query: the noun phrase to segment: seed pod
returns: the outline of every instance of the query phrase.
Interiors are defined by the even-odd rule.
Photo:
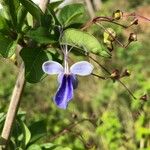
[[[78,115],[77,117],[77,114],[73,113],[72,116],[73,119],[77,119]]]
[[[106,31],[104,31],[103,35],[104,39],[104,43],[107,43],[109,41],[113,42],[115,40],[116,36],[116,32],[111,28],[107,28]]]
[[[121,77],[131,76],[129,75],[131,75],[130,71],[126,69],[122,74]]]
[[[134,33],[130,33],[130,35],[128,41],[130,42],[137,41],[137,35]]]
[[[111,52],[113,51],[113,43],[110,41],[109,40],[106,44],[107,49]]]
[[[118,20],[122,18],[123,14],[123,12],[119,10],[115,10],[117,11],[113,12],[113,17],[112,15],[113,19]]]

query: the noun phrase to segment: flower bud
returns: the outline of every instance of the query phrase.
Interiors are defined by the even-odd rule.
[[[131,25],[138,25],[138,19],[134,19],[136,20],[133,20],[133,22],[131,22]]]
[[[111,78],[115,79],[119,79],[120,77],[120,73],[118,69],[115,69],[111,74]]]
[[[73,119],[77,119],[78,118],[77,114],[73,113],[72,116]]]
[[[130,33],[130,35],[128,41],[130,42],[137,41],[137,35],[134,33]]]
[[[130,71],[126,69],[122,74],[121,77],[131,76],[129,75],[131,75]]]
[[[146,94],[145,94],[139,98],[142,99],[140,100],[147,101],[148,98]]]
[[[123,14],[123,12],[119,10],[115,10],[117,11],[113,12],[113,19],[118,20],[122,18]]]

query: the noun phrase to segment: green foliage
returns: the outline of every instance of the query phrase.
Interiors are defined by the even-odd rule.
[[[106,111],[101,118],[102,121],[102,125],[97,128],[96,132],[100,135],[101,135],[102,139],[104,136],[104,141],[105,139],[107,140],[103,142],[107,143],[105,144],[108,145],[108,149],[114,150],[119,149],[120,146],[121,148],[121,142],[122,136],[121,132],[122,128],[119,120],[118,119],[117,114],[114,112],[112,112]]]
[[[53,34],[51,34],[47,28],[41,27],[36,28],[38,29],[33,29],[28,31],[26,35],[27,37],[37,42],[37,43],[44,44],[53,43],[57,41],[57,37]]]
[[[41,18],[42,20],[43,13],[39,7],[30,0],[19,0],[20,2],[31,15],[40,23],[41,23]]]
[[[17,24],[17,13],[19,5],[19,2],[15,0],[10,0],[4,1],[6,0],[1,0],[1,4],[2,4],[5,10],[4,9],[5,13],[6,11],[7,19],[11,20],[12,24],[14,28],[14,30]]]
[[[0,30],[1,32],[9,30],[8,29],[8,27],[6,19],[3,17],[2,13],[0,13]]]
[[[4,57],[6,58],[12,56],[13,55],[15,51],[17,46],[17,42],[15,41],[14,41],[8,37],[4,37],[3,35],[0,35],[0,54]]]
[[[17,29],[20,31],[25,22],[27,13],[27,11],[23,5],[22,5],[20,6],[19,7],[17,17]]]
[[[64,6],[61,10],[60,10],[58,18],[63,27],[66,27],[73,23],[79,23],[78,17],[79,18],[82,14],[82,17],[85,13],[85,8],[83,4],[72,4]],[[81,18],[80,18],[81,20],[83,19]]]
[[[32,137],[30,143],[34,143],[41,138],[46,135],[47,132],[46,128],[46,124],[47,126],[46,120],[39,120],[41,121],[34,122],[31,124],[29,128],[30,128],[31,133]]]
[[[98,54],[105,57],[110,57],[109,53],[103,50],[100,43],[98,41],[94,36],[82,31],[75,29],[68,29],[64,31],[62,38],[62,43],[63,43],[73,46],[77,47],[82,48],[86,51],[88,52],[92,52],[96,54]]]
[[[44,62],[50,59],[52,59],[50,53],[42,50],[43,49],[35,48],[23,48],[20,53],[21,56],[25,64],[25,76],[27,81],[33,83],[39,82],[42,78],[44,74],[43,70],[42,72],[42,67],[41,67]]]
[[[58,8],[58,6],[64,1],[62,0],[57,0],[59,1],[52,2],[48,4],[48,8],[49,7],[53,10]]]
[[[150,144],[149,145],[150,133],[149,125],[150,115],[150,101],[139,99],[142,95],[150,92],[149,67],[148,57],[149,55],[149,36],[145,33],[138,33],[140,42],[132,43],[125,49],[118,46],[110,35],[99,28],[97,25],[91,26],[85,30],[80,26],[87,23],[87,13],[84,4],[72,4],[61,7],[58,6],[63,2],[61,0],[49,4],[44,14],[39,7],[30,0],[0,0],[3,7],[0,12],[0,63],[1,67],[0,72],[0,131],[2,131],[10,98],[15,82],[17,70],[17,66],[13,66],[10,60],[11,56],[17,55],[16,61],[20,63],[20,55],[25,65],[25,75],[27,83],[23,95],[20,110],[24,110],[28,113],[19,112],[16,118],[11,137],[8,150],[94,150],[98,149],[105,150],[149,150]],[[57,109],[52,100],[51,100],[55,93],[57,84],[53,77],[43,79],[45,76],[42,67],[43,61],[52,60],[62,63],[62,50],[59,48],[65,46],[62,44],[67,44],[72,47],[90,54],[90,57],[94,52],[94,58],[105,66],[110,71],[117,68],[122,71],[127,68],[132,71],[130,77],[121,79],[137,98],[136,101],[129,97],[127,91],[117,81],[113,83],[111,80],[102,80],[92,77],[78,78],[80,82],[79,87],[75,92],[73,101],[68,107],[67,111]],[[103,26],[110,31],[120,42],[127,43],[129,31],[109,23]],[[113,2],[109,1],[103,3],[101,11],[97,12],[97,16],[104,16],[104,14],[111,16],[109,12],[113,12],[116,6],[133,11],[132,8],[125,8],[121,1],[114,0]],[[115,48],[112,54],[112,59],[107,61],[103,58],[98,56],[110,57],[110,55],[106,50],[104,43],[109,41],[113,42]],[[86,59],[86,56],[80,55],[74,55],[71,50],[69,60],[72,63],[78,60]],[[96,65],[93,73],[108,77],[108,74]],[[126,6],[137,6],[137,3],[133,2],[130,3],[126,2]],[[17,44],[21,46],[21,50],[19,54],[16,48]],[[0,144],[3,145],[3,140],[0,138]],[[33,20],[36,20],[36,27]],[[140,29],[135,32],[141,32]],[[33,85],[29,83],[38,83]],[[144,4],[144,2],[139,3]]]

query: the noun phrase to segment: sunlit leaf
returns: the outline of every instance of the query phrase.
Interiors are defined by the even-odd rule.
[[[6,0],[8,1],[4,0],[1,0],[1,4],[2,4],[4,9],[6,10],[4,10],[7,14],[8,19],[7,17],[7,19],[11,20],[12,23],[15,28],[17,24],[17,13],[19,5],[19,2],[16,0]]]
[[[26,149],[29,150],[42,150],[39,145],[35,144],[34,144],[30,146]]]
[[[17,42],[12,40],[12,39],[9,38],[4,36],[5,35],[0,35],[0,53],[3,57],[8,58],[6,57],[11,57],[14,53],[16,49],[17,43]]]
[[[42,149],[47,150],[51,149],[52,150],[56,148],[57,146],[58,148],[58,145],[51,143],[45,143],[40,145]]]
[[[18,10],[17,19],[17,28],[20,30],[23,25],[26,18],[27,12],[27,11],[23,5],[21,5]]]
[[[64,6],[61,10],[60,10],[58,18],[62,25],[65,27],[71,24],[72,23],[74,23],[78,17],[79,17],[85,13],[85,8],[83,4],[71,4],[69,5]]]
[[[22,122],[23,132],[24,138],[24,142],[25,146],[28,144],[31,138],[31,134],[28,128],[25,123]]]
[[[6,19],[3,17],[1,13],[0,14],[0,31],[4,31],[9,29]]]
[[[82,31],[75,29],[69,29],[65,30],[63,35],[62,38],[62,42],[63,44],[67,44],[73,46],[79,47],[84,49],[85,50],[89,52],[94,52],[92,53],[98,54],[105,57],[110,57],[109,53],[103,50],[100,43],[99,42],[94,36]]]
[[[34,3],[30,0],[19,0],[20,2],[31,15],[39,22],[41,22],[41,19],[43,15],[43,13],[39,7]]]

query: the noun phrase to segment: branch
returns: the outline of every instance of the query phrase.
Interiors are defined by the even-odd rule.
[[[25,84],[24,70],[24,66],[25,65],[21,64],[17,80],[13,91],[10,103],[7,114],[6,118],[2,132],[1,139],[2,137],[2,143],[3,147],[2,148],[6,149],[10,136],[13,124],[19,107],[22,93],[23,92],[23,88]]]

